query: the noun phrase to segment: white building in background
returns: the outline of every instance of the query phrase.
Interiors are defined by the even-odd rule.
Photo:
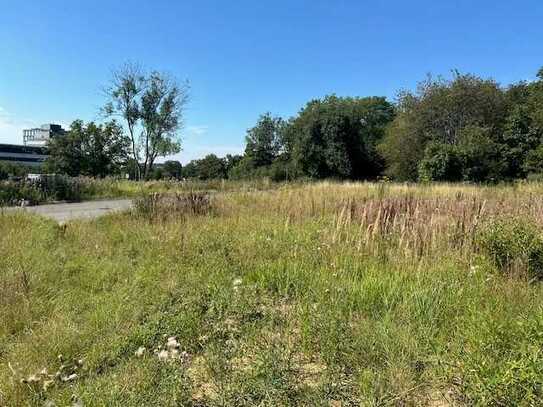
[[[65,131],[61,125],[55,124],[44,124],[39,128],[27,129],[23,130],[23,141],[25,146],[46,146],[46,145],[50,139],[56,136],[64,135]]]
[[[29,166],[41,167],[48,157],[48,153],[47,144],[52,138],[65,135],[66,131],[59,124],[45,124],[39,128],[27,129],[23,130],[23,139],[24,145],[4,144],[0,144],[0,162]]]

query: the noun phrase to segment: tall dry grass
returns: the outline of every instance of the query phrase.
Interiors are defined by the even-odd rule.
[[[467,257],[477,252],[476,236],[482,225],[502,216],[525,218],[543,226],[543,185],[536,183],[496,186],[484,186],[449,184],[432,184],[340,183],[322,182],[317,184],[285,185],[276,191],[266,191],[248,194],[238,193],[223,203],[225,212],[239,215],[247,211],[266,214],[271,213],[285,218],[286,223],[302,222],[312,219],[319,221],[327,221],[333,224],[332,232],[329,238],[332,243],[344,242],[373,255],[385,249],[397,256],[420,258],[444,250],[453,250]]]

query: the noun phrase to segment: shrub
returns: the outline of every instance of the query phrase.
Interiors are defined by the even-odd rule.
[[[43,202],[67,200],[68,201],[76,201],[80,200],[81,194],[80,184],[78,180],[69,177],[57,175],[44,176],[37,180],[3,181],[0,182],[0,205],[17,205],[26,200],[31,205]]]
[[[6,180],[10,178],[10,176],[17,177],[21,177],[25,176],[29,173],[34,173],[32,172],[40,171],[40,167],[31,167],[23,165],[6,162],[0,162],[0,180]]]
[[[506,218],[493,221],[483,228],[478,239],[480,249],[488,258],[492,260],[497,267],[504,272],[509,272],[516,268],[524,269],[533,277],[540,279],[543,278],[543,239],[540,230],[533,222],[518,218]]]
[[[51,176],[44,176],[37,181],[33,182],[42,193],[44,201],[50,201],[55,200],[60,201],[64,200],[69,201],[78,201],[81,197],[81,190],[79,181],[75,178],[71,178],[67,176],[57,175],[53,175]]]
[[[0,163],[0,180],[5,180],[9,178],[9,173],[8,173],[6,168]]]
[[[205,215],[211,212],[212,206],[209,194],[196,192],[191,192],[183,194],[176,193],[172,194],[166,194],[154,193],[136,199],[134,206],[137,214],[149,219],[166,218],[170,216]]]
[[[40,190],[35,186],[25,182],[5,181],[0,181],[0,206],[6,206],[19,205],[24,200],[31,204],[36,204],[42,201],[42,195]]]
[[[424,158],[419,164],[418,170],[419,174],[419,180],[424,182],[435,181],[459,181],[462,177],[462,164],[460,155],[457,148],[453,145],[442,143],[430,143],[426,148]]]

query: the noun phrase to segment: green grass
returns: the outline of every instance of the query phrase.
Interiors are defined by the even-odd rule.
[[[82,199],[96,199],[117,198],[136,197],[147,194],[156,193],[198,191],[217,192],[244,191],[252,191],[268,189],[272,188],[276,185],[267,179],[259,179],[252,181],[236,181],[216,180],[200,181],[196,180],[180,181],[155,181],[139,182],[109,178],[103,179],[80,178]]]
[[[23,199],[33,205],[62,201],[72,201],[119,198],[133,198],[155,193],[168,193],[197,192],[220,193],[236,191],[253,191],[276,189],[280,184],[272,182],[268,179],[260,179],[240,181],[213,180],[203,181],[196,180],[180,181],[170,180],[139,182],[113,178],[97,179],[83,177],[75,178],[59,176],[56,182],[49,181],[47,186],[41,186],[26,182],[0,181],[0,206],[18,206]]]
[[[539,222],[541,186],[501,187],[492,189],[446,185],[422,186],[326,183],[302,186],[286,186],[273,191],[223,194],[213,199],[214,211],[204,216],[166,216],[152,220],[130,213],[109,216],[90,222],[71,222],[62,228],[51,221],[22,214],[0,214],[0,405],[70,405],[75,399],[92,406],[173,406],[177,405],[242,406],[314,405],[318,406],[395,405],[541,405],[543,378],[543,290],[540,284],[514,274],[505,274],[479,252],[472,238],[474,227],[464,226],[463,244],[451,245],[451,231],[458,231],[456,211],[468,211],[474,200],[485,201],[484,222],[505,212],[521,212]],[[176,336],[188,359],[161,362],[152,351],[165,343],[168,336]],[[63,365],[63,372],[78,374],[73,381],[56,380],[44,391],[42,383],[20,383],[45,368],[53,375]],[[442,204],[438,217],[432,205],[411,214],[408,222],[400,208],[407,196],[421,208],[428,199]],[[432,224],[437,232],[422,239],[415,237]],[[134,355],[141,345],[148,349],[142,358]],[[476,211],[464,216],[475,224]],[[71,361],[83,359],[81,368]]]

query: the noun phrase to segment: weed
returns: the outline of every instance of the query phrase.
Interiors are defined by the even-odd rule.
[[[539,232],[543,222],[543,184],[522,183],[514,187],[437,184],[426,185],[354,183],[287,184],[263,191],[258,185],[220,183],[201,185],[194,192],[186,185],[156,183],[134,184],[104,179],[97,194],[127,191],[133,196],[145,193],[136,210],[89,221],[74,221],[61,228],[53,222],[26,213],[0,213],[0,405],[88,405],[134,406],[147,405],[247,406],[302,405],[329,406],[542,405],[543,285],[510,276],[512,269],[538,275]],[[62,372],[52,384],[42,372]],[[203,193],[208,186],[224,193],[209,195]],[[500,220],[505,212],[516,220]],[[72,361],[85,361],[77,370]],[[507,274],[492,271],[501,266]]]
[[[179,217],[205,215],[211,213],[213,208],[209,194],[194,192],[182,193],[171,193],[165,194],[155,193],[144,196],[135,200],[134,205],[136,214],[152,220],[161,219],[165,219],[171,217]]]
[[[501,271],[506,272],[526,270],[532,278],[543,279],[543,236],[540,230],[534,222],[526,219],[505,217],[497,219],[489,223],[481,232],[479,238],[479,243],[481,251],[490,258]]]

